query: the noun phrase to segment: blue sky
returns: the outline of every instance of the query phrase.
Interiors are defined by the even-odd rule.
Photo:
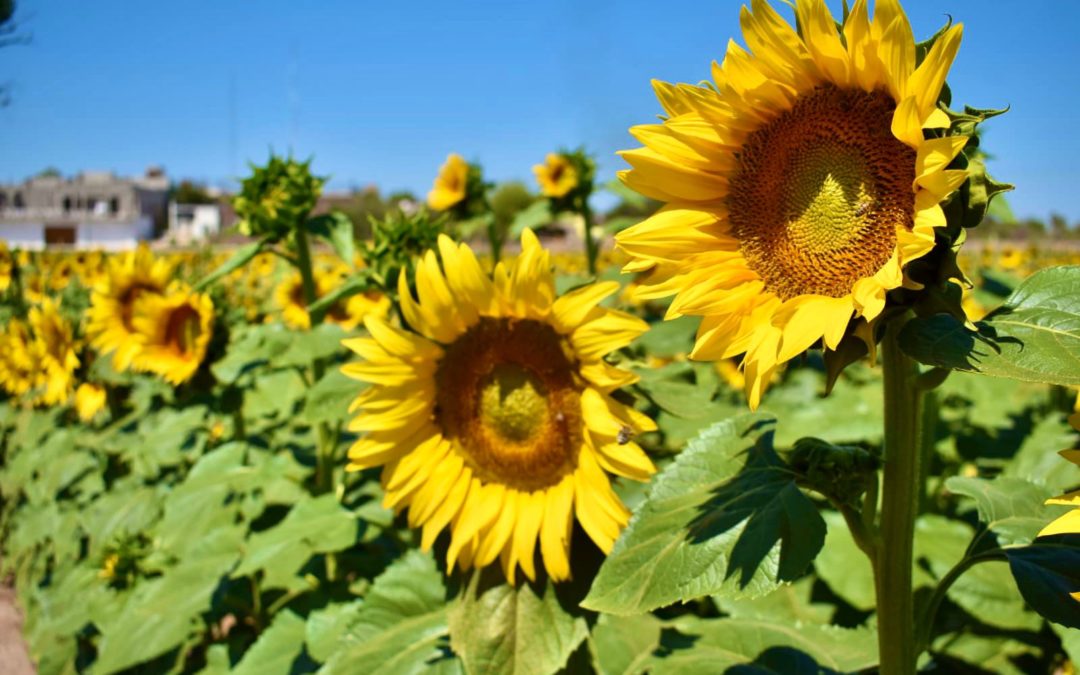
[[[169,3],[108,0],[18,0],[18,11],[32,44],[0,49],[0,80],[12,84],[13,104],[0,111],[0,181],[17,180],[52,165],[69,174],[84,169],[109,169],[133,175],[153,163],[163,164],[172,177],[221,183],[243,171],[246,160],[262,161],[270,148],[315,158],[315,170],[332,176],[335,189],[375,183],[385,190],[407,188],[425,194],[439,164],[451,150],[482,162],[490,178],[532,180],[530,167],[555,147],[585,145],[597,155],[604,178],[623,166],[614,151],[635,146],[626,127],[651,120],[660,111],[649,86],[650,78],[695,82],[708,77],[710,61],[721,57],[728,39],[738,36],[738,1],[714,0],[395,1],[204,1]],[[1079,95],[1080,3],[1063,0],[909,0],[905,4],[918,39],[932,34],[949,15],[965,23],[964,44],[950,77],[955,104],[1013,108],[1010,113],[989,123],[984,146],[997,158],[989,165],[997,178],[1018,184],[1010,198],[1017,215],[1046,217],[1053,211],[1079,222],[1080,136],[1075,131]]]

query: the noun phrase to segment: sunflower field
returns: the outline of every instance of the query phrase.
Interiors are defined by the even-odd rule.
[[[553,151],[533,168],[541,197],[508,220],[496,215],[481,165],[452,154],[436,176],[426,204],[358,224],[341,212],[315,213],[325,180],[308,163],[277,155],[252,169],[233,201],[245,246],[190,251],[26,251],[0,246],[0,564],[23,609],[25,640],[40,673],[505,673],[545,675],[557,673],[1075,673],[1080,656],[1080,251],[1048,241],[1017,248],[975,236],[995,196],[1011,188],[987,175],[979,125],[1004,111],[954,106],[946,80],[964,30],[957,22],[918,42],[897,0],[855,1],[835,17],[821,0],[798,0],[789,19],[762,0],[741,12],[744,48],[733,41],[705,84],[653,83],[663,116],[629,131],[641,146],[624,152],[620,212],[594,213],[596,160],[582,149]],[[559,238],[554,223],[568,223],[577,236]]]

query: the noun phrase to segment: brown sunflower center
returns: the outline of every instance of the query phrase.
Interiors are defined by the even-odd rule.
[[[453,441],[481,480],[500,483],[522,490],[536,490],[555,484],[576,467],[577,455],[583,441],[580,396],[575,365],[567,354],[562,337],[548,324],[530,320],[483,318],[447,348],[436,372],[437,402],[436,418],[445,436]]]
[[[743,256],[764,281],[765,288],[785,300],[805,293],[839,297],[848,294],[857,280],[873,275],[890,259],[896,244],[896,227],[913,227],[915,151],[892,136],[891,123],[896,103],[884,92],[869,93],[825,85],[800,98],[789,110],[749,136],[740,153],[740,168],[731,182],[728,200],[729,220]]]
[[[119,294],[119,307],[121,316],[121,320],[126,330],[130,332],[134,330],[132,321],[134,312],[134,304],[141,294],[145,292],[152,293],[159,293],[162,289],[158,286],[153,284],[136,281],[132,283]]]
[[[196,343],[201,333],[200,318],[198,312],[189,305],[181,305],[169,314],[167,321],[165,335],[167,343],[180,355],[186,355],[194,351]]]

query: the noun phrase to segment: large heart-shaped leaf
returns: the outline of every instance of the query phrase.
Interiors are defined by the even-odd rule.
[[[1020,380],[1074,386],[1080,385],[1080,266],[1062,266],[1039,271],[1027,279],[1008,297],[1003,305],[977,324],[977,331],[972,331],[952,315],[942,314],[914,319],[907,324],[900,335],[900,345],[909,356],[928,365]]]
[[[825,524],[814,506],[795,484],[793,475],[771,447],[773,418],[759,415],[746,415],[714,425],[698,436],[657,478],[648,497],[636,510],[630,523],[603,564],[583,607],[618,614],[633,614],[710,594],[722,597],[754,597],[770,592],[781,582],[795,579],[805,570],[824,543]]]

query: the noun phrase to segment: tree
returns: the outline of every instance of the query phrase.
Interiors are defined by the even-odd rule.
[[[212,204],[218,202],[205,189],[204,187],[186,179],[178,185],[174,187],[172,194],[172,200],[181,204]]]

